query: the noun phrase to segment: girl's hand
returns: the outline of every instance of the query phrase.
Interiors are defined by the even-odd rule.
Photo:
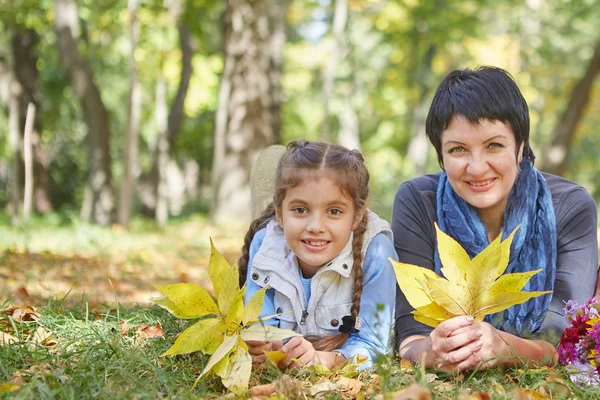
[[[473,369],[482,361],[479,354],[483,344],[482,338],[483,334],[482,330],[478,328],[473,328],[474,320],[472,317],[464,316],[459,316],[445,321],[439,324],[429,335],[425,349],[427,353],[426,365],[432,366],[447,371],[459,371]]]
[[[282,361],[278,365],[280,369],[295,368],[305,366],[322,365],[328,368],[331,368],[345,360],[345,358],[342,354],[332,351],[316,351],[313,346],[312,343],[302,337],[292,337],[280,350],[283,352],[287,353],[287,357]],[[293,360],[298,360],[298,362]]]
[[[279,368],[284,369],[291,367],[301,367],[304,365],[309,365],[318,364],[318,353],[314,348],[311,342],[310,342],[303,337],[298,336],[296,337],[292,337],[280,350],[283,352],[287,353],[287,357],[278,364]],[[301,363],[294,362],[293,359],[301,360]]]
[[[252,362],[253,366],[257,366],[265,362],[267,358],[263,350],[270,351],[279,350],[283,345],[282,341],[274,341],[270,342],[258,341],[245,341],[248,347],[248,350],[252,358]]]

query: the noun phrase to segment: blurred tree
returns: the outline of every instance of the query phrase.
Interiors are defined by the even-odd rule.
[[[591,58],[588,63],[583,75],[572,90],[567,106],[553,133],[552,143],[549,149],[544,154],[542,169],[553,174],[562,176],[566,171],[569,159],[569,150],[572,146],[576,130],[581,120],[589,101],[594,81],[600,72],[600,39],[596,45]]]
[[[173,21],[176,21],[181,55],[181,65],[178,88],[167,115],[167,91],[165,78],[163,73],[164,63],[160,63],[159,74],[156,81],[155,118],[158,133],[155,145],[152,150],[152,167],[148,173],[141,175],[139,188],[140,195],[148,214],[153,215],[160,226],[164,226],[168,220],[169,210],[168,204],[174,195],[168,191],[171,186],[168,178],[174,174],[180,175],[177,165],[173,160],[173,153],[184,118],[184,107],[193,71],[192,58],[194,53],[193,42],[188,19],[186,14],[191,12],[190,8],[186,10],[183,3],[179,0],[170,1],[169,12]],[[168,174],[169,168],[173,173]],[[187,7],[192,7],[190,2]]]
[[[112,182],[111,160],[109,146],[110,131],[108,114],[98,88],[94,82],[92,72],[87,60],[83,57],[78,48],[77,41],[79,34],[77,6],[75,0],[55,0],[54,5],[57,40],[62,66],[69,77],[76,95],[80,102],[88,130],[89,146],[89,176],[80,216],[87,221],[92,220],[101,225],[107,225],[113,221],[115,208],[115,197]]]
[[[139,0],[128,0],[129,22],[130,51],[129,62],[130,88],[128,99],[128,113],[124,144],[124,151],[123,172],[119,202],[118,219],[118,223],[124,227],[128,226],[132,211],[135,185],[135,181],[137,177],[138,141],[139,129],[141,114],[141,89],[138,80],[137,65],[135,57],[135,53],[139,37],[139,22],[137,16],[140,3]]]
[[[272,42],[273,28],[273,21],[269,21],[269,8],[281,0],[228,0],[224,18],[224,67],[219,95],[219,106],[216,118],[215,143],[212,177],[213,189],[212,220],[218,222],[247,220],[250,201],[249,177],[252,164],[261,150],[274,143],[276,135],[273,128],[272,103],[278,100],[273,98],[273,79],[277,74],[270,71],[275,67],[269,46]]]

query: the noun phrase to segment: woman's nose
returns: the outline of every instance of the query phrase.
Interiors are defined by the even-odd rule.
[[[489,167],[488,161],[486,157],[482,155],[478,154],[473,154],[470,159],[468,163],[466,171],[469,175],[474,176],[480,176],[484,174],[488,171]]]

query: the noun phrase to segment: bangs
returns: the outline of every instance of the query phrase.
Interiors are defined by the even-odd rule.
[[[328,178],[337,184],[340,188],[343,194],[350,199],[356,204],[360,197],[356,179],[352,171],[345,169],[341,170],[328,168],[290,168],[283,168],[280,179],[281,187],[283,190],[295,187],[300,184],[309,180],[316,180],[324,178]]]

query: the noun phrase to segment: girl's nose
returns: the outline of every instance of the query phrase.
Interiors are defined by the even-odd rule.
[[[324,225],[321,216],[314,214],[310,219],[308,224],[307,227],[307,231],[310,232],[322,232],[324,229]]]

